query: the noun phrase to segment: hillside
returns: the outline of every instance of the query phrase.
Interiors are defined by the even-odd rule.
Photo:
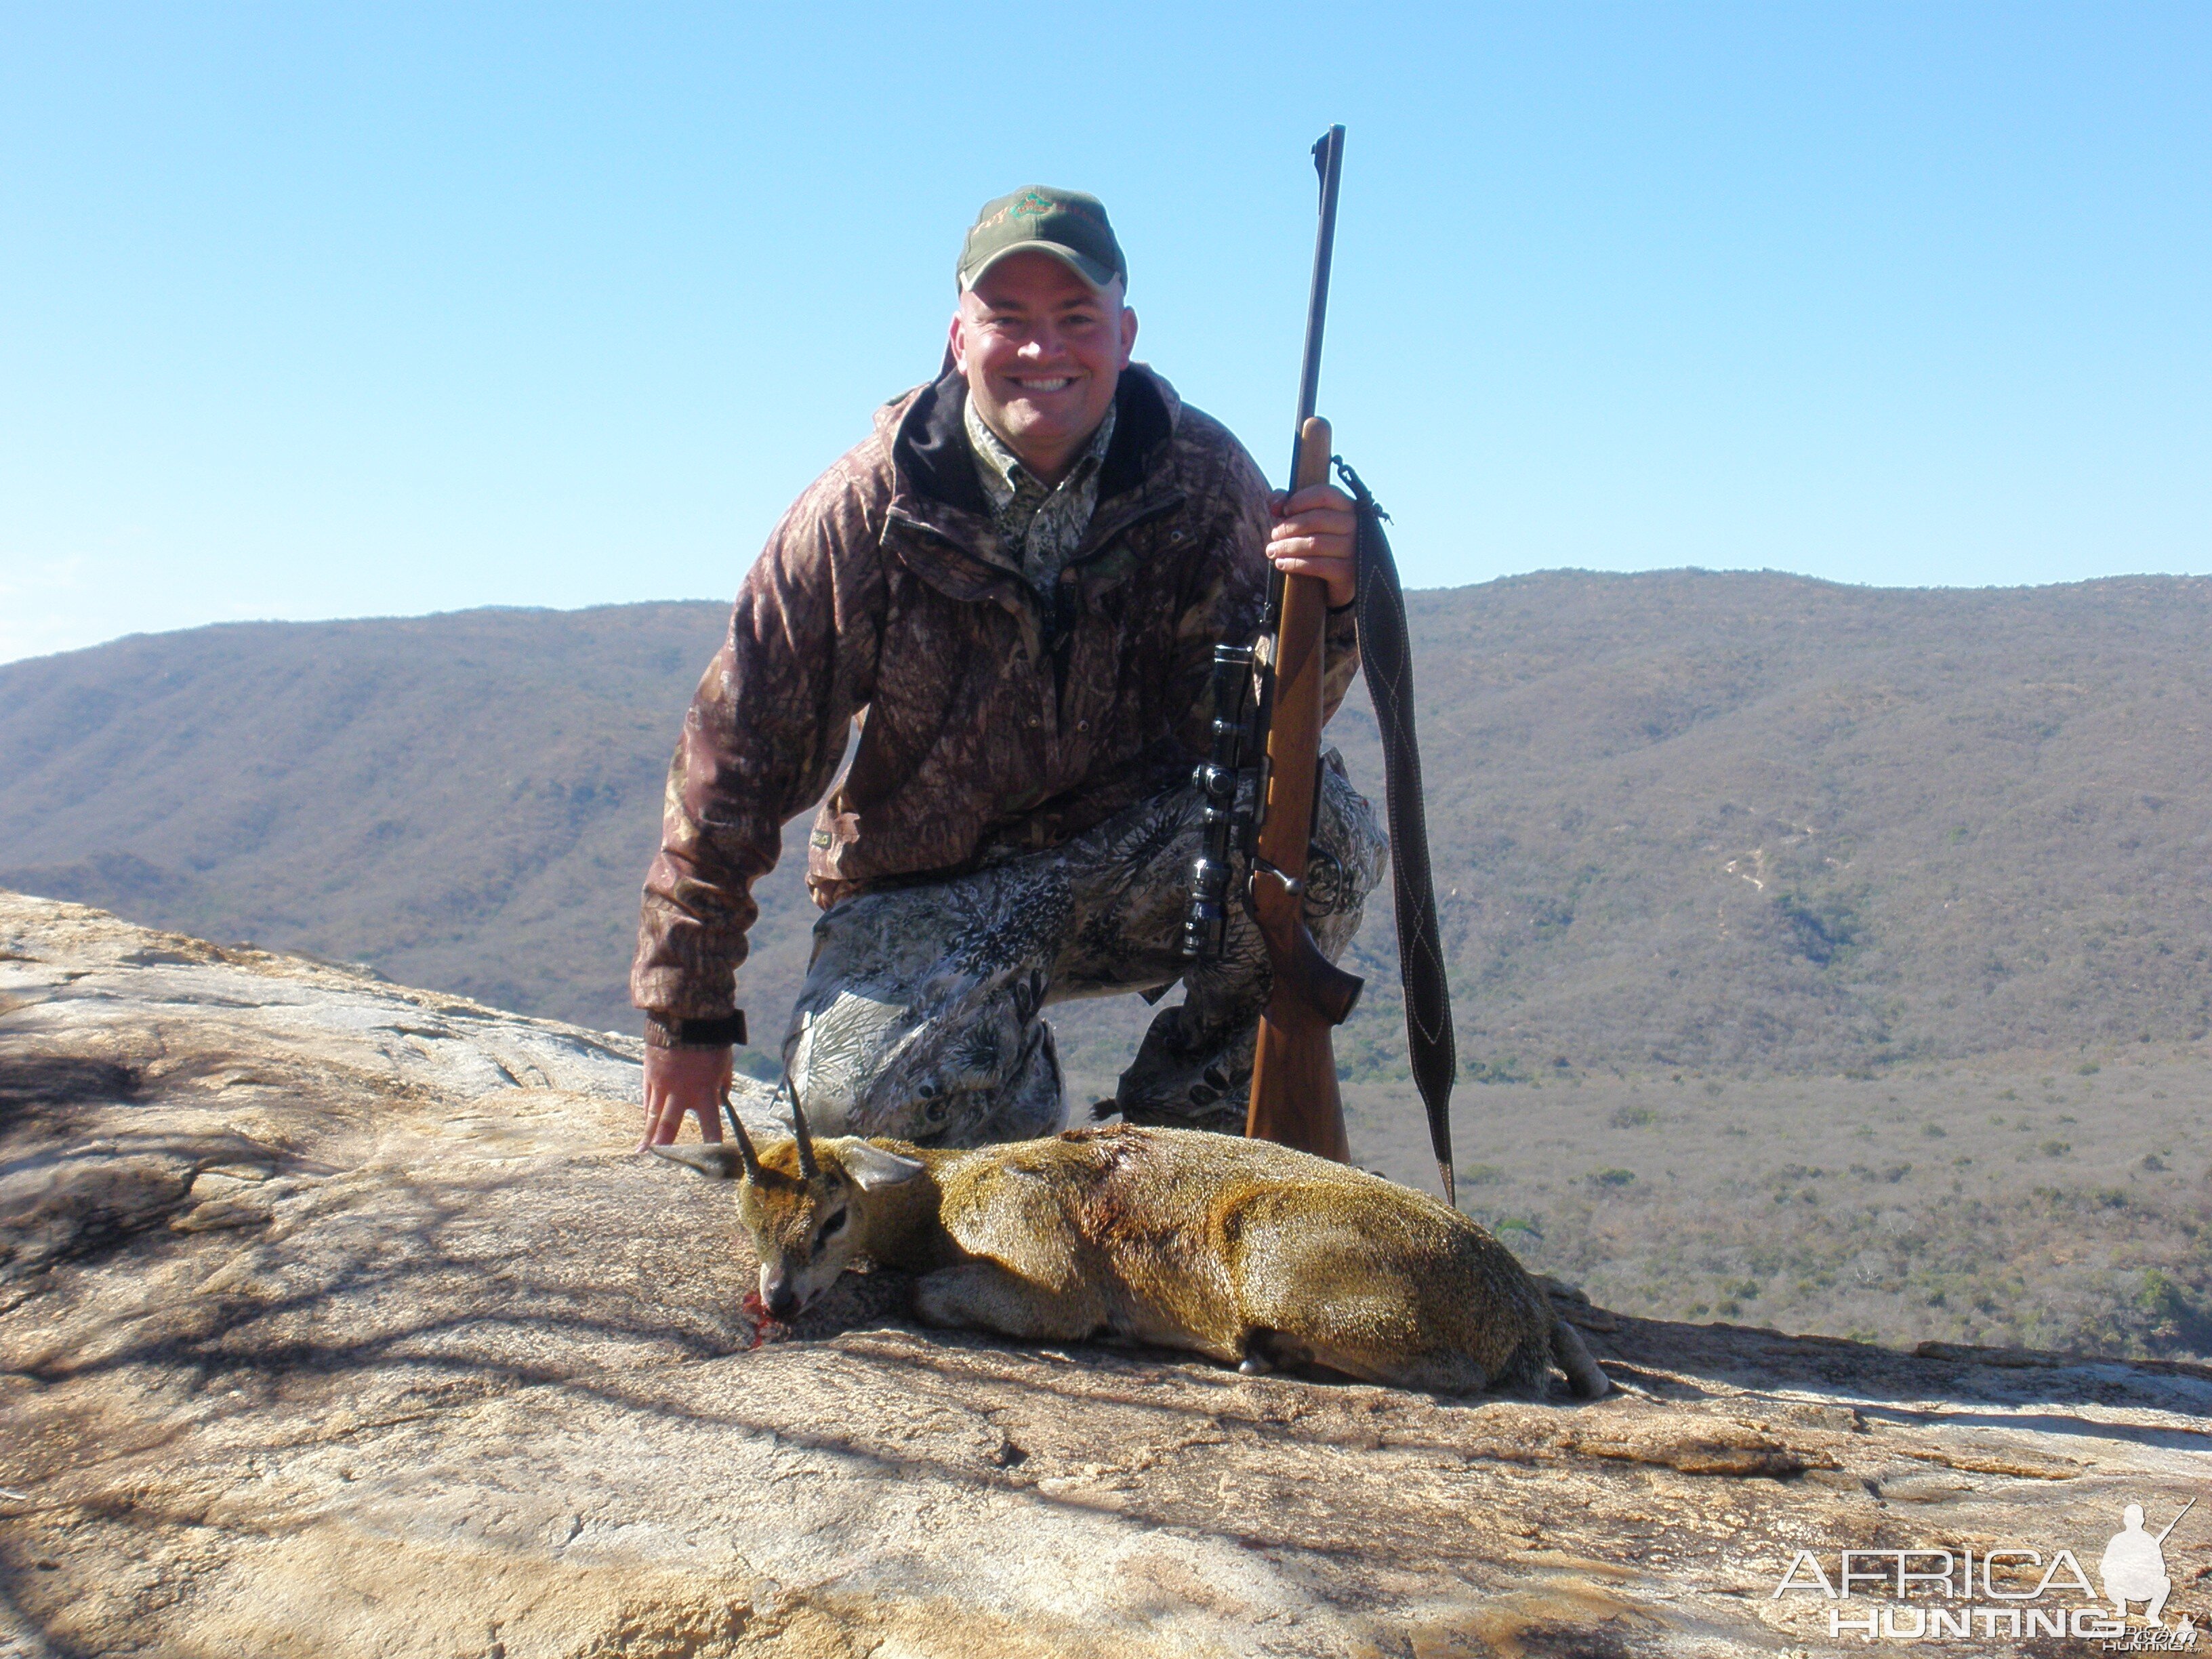
[[[653,842],[668,754],[690,689],[714,647],[726,609],[709,605],[653,605],[572,612],[487,611],[417,619],[226,626],[127,639],[91,650],[0,667],[0,884],[98,903],[144,921],[374,964],[395,978],[447,988],[505,1007],[632,1030],[623,982],[641,878]],[[786,913],[801,896],[786,882],[767,895],[764,934],[802,935],[808,919]]]
[[[1599,1072],[1830,1075],[2002,1054],[2194,1042],[2212,1020],[2212,695],[2205,688],[2212,580],[2148,577],[2035,590],[1875,592],[1778,575],[1681,572],[1626,577],[1560,572],[1411,596],[1437,874],[1468,1074],[1498,1081]],[[102,905],[138,921],[349,960],[525,1012],[628,1030],[622,978],[677,720],[724,621],[721,605],[669,604],[567,612],[489,611],[415,619],[213,627],[0,666],[0,885]],[[804,960],[810,911],[790,860],[769,884],[745,997],[771,1042]],[[1372,988],[1340,1048],[1354,1079],[1387,1085],[1398,1067],[1388,915],[1374,916],[1357,947]],[[1063,1044],[1083,1087],[1106,1087],[1148,1011],[1127,1000],[1071,1014]],[[1332,729],[1358,779],[1376,779],[1372,722],[1357,698]]]
[[[1832,1071],[2030,1048],[2197,1038],[2212,1024],[2212,695],[2206,684],[2212,580],[2145,577],[2032,590],[1881,592],[1776,575],[1671,573],[1632,576],[1547,574],[1420,597],[1413,611],[1438,881],[1467,1053],[1515,1072],[1554,1065]]]

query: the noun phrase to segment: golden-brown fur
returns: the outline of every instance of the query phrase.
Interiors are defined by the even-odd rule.
[[[1193,1351],[1254,1370],[1310,1363],[1376,1382],[1444,1392],[1540,1384],[1556,1359],[1579,1395],[1603,1394],[1607,1382],[1541,1291],[1503,1246],[1463,1214],[1381,1177],[1265,1142],[1192,1131],[1116,1127],[963,1151],[928,1150],[891,1140],[825,1139],[813,1143],[818,1174],[802,1176],[793,1141],[763,1148],[758,1176],[740,1181],[739,1212],[761,1255],[763,1297],[786,1318],[817,1295],[857,1256],[918,1273],[915,1310],[927,1322],[984,1329],[1028,1340],[1127,1340]],[[672,1153],[711,1173],[738,1175],[734,1155],[696,1146]]]

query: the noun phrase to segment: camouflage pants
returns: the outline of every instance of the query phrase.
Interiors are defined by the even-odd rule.
[[[952,880],[874,891],[842,902],[816,922],[812,961],[783,1044],[785,1078],[818,1132],[894,1136],[927,1145],[969,1146],[1048,1134],[1065,1126],[1068,1107],[1046,1007],[1063,1000],[1133,992],[1158,995],[1182,981],[1185,1000],[1160,1010],[1119,1086],[1115,1104],[1130,1121],[1242,1131],[1257,1022],[1272,978],[1257,928],[1241,906],[1233,906],[1226,947],[1218,959],[1196,965],[1178,955],[1192,861],[1201,848],[1201,799],[1187,787],[1144,801],[1055,849],[1018,855]],[[1334,960],[1358,929],[1364,898],[1381,878],[1388,846],[1370,805],[1352,787],[1334,750],[1327,756],[1318,817],[1307,911],[1316,942]]]

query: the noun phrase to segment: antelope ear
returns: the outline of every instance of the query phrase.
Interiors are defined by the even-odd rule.
[[[743,1171],[743,1160],[737,1148],[726,1143],[687,1144],[651,1148],[657,1156],[686,1165],[710,1178],[726,1180],[737,1179]]]
[[[865,1140],[853,1139],[838,1143],[836,1152],[847,1174],[862,1191],[872,1191],[910,1181],[923,1173],[926,1166],[921,1162],[880,1148]]]

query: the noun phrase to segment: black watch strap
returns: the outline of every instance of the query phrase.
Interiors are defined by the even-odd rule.
[[[651,1046],[673,1048],[708,1048],[745,1045],[748,1041],[745,1015],[738,1009],[727,1017],[672,1020],[649,1013],[646,1019],[646,1039]]]

